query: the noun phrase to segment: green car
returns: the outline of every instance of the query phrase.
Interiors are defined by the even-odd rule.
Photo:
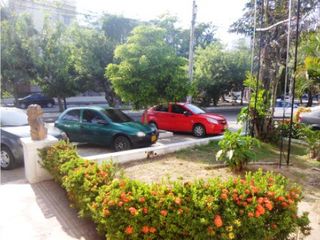
[[[76,142],[82,142],[106,146],[112,146],[115,151],[122,151],[137,147],[142,147],[149,146],[157,141],[158,137],[157,129],[151,126],[142,124],[134,121],[128,116],[120,110],[108,107],[106,108],[98,106],[92,106],[88,107],[76,107],[65,110],[59,117],[55,123],[55,126],[65,132],[70,140]]]

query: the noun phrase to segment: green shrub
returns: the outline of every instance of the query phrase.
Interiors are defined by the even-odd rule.
[[[260,145],[259,141],[251,136],[243,135],[242,136],[241,129],[236,132],[226,131],[224,134],[224,138],[218,143],[221,150],[218,151],[216,155],[217,160],[222,160],[226,162],[232,169],[241,171],[246,164],[250,161],[255,160],[255,154],[252,150],[256,147],[259,147]]]
[[[316,158],[320,159],[320,131],[315,130],[311,130],[313,129],[309,126],[303,125],[302,126],[299,131],[300,133],[301,139],[303,139],[308,145],[308,147],[311,159],[312,158]]]
[[[100,165],[82,159],[75,153],[75,149],[67,143],[59,143],[51,147],[41,151],[45,167],[51,172],[67,191],[70,198],[80,210],[82,216],[90,216],[97,225],[100,232],[105,234],[106,238],[114,240],[121,239],[209,239],[217,240],[238,239],[254,240],[258,239],[267,240],[284,240],[299,227],[302,232],[307,234],[309,221],[307,215],[297,216],[297,205],[302,196],[299,188],[288,183],[287,179],[280,175],[275,175],[269,172],[265,173],[260,170],[253,174],[248,172],[243,180],[239,177],[224,182],[219,179],[213,179],[206,181],[201,180],[184,183],[180,181],[156,183],[151,185],[128,179],[122,176],[114,178],[115,170],[111,163]]]

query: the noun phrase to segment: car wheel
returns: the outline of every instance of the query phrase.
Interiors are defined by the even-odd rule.
[[[193,129],[193,135],[196,137],[203,137],[207,134],[206,133],[204,126],[200,124],[196,124]]]
[[[25,109],[26,109],[27,105],[25,103],[21,103],[19,104],[20,108]]]
[[[123,151],[131,149],[131,145],[130,141],[127,137],[123,136],[119,136],[115,138],[113,142],[113,146],[115,151]]]
[[[50,108],[54,107],[53,106],[53,104],[51,103],[47,103],[47,107]]]
[[[7,170],[11,169],[15,167],[15,160],[12,153],[11,153],[10,149],[6,146],[1,146],[1,169],[6,170]]]

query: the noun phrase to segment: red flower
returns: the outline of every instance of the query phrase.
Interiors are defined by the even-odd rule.
[[[181,198],[177,197],[176,199],[175,197],[175,202],[177,205],[181,205]]]
[[[267,196],[272,197],[276,194],[275,193],[270,191],[268,193],[267,191]]]
[[[149,227],[147,226],[143,226],[141,230],[142,233],[147,234],[149,231]]]
[[[270,212],[273,208],[273,206],[271,202],[267,202],[265,205],[265,206]]]
[[[260,213],[258,214],[263,215],[265,213],[265,209],[259,204],[258,206],[257,204],[256,210]]]
[[[252,198],[247,198],[247,202],[250,203],[252,202]]]
[[[254,215],[251,211],[250,213],[249,211],[248,216],[250,218],[254,217]]]
[[[257,218],[260,217],[261,213],[257,210],[256,209],[255,215]]]
[[[259,204],[261,204],[265,201],[264,200],[262,197],[259,197],[257,201],[258,201]]]
[[[146,214],[148,213],[148,208],[144,207],[146,208],[143,208],[143,213]]]
[[[139,200],[140,203],[144,203],[145,202],[145,198],[144,197],[140,197]]]
[[[250,190],[246,189],[245,192],[245,194],[248,194],[246,195],[250,194]]]
[[[119,201],[118,206],[121,207],[123,206],[123,202],[121,201]]]
[[[108,209],[104,209],[103,212],[104,217],[105,216],[109,216],[110,215],[110,211]]]
[[[222,193],[220,196],[222,200],[227,200],[228,196],[226,193]]]
[[[130,207],[128,210],[130,211],[130,214],[134,216],[138,214],[138,212],[134,207]]]
[[[222,219],[220,215],[216,215],[214,219],[214,223],[217,228],[221,227],[223,224],[223,223]]]
[[[154,227],[150,227],[149,230],[150,233],[155,233],[156,232],[156,228]]]
[[[128,226],[127,228],[126,226],[125,232],[128,236],[129,235],[133,233],[134,231],[133,227],[132,226]]]
[[[166,210],[161,210],[160,213],[162,216],[166,217],[168,213],[168,211]]]

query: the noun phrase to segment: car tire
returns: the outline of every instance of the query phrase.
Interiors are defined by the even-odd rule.
[[[45,105],[49,108],[52,108],[53,106],[53,104],[51,103],[47,103],[47,105]]]
[[[200,124],[196,124],[193,128],[193,135],[196,137],[202,137],[206,136],[206,132],[204,126]]]
[[[25,109],[27,108],[27,105],[24,103],[20,103],[19,106],[20,108]]]
[[[119,151],[123,151],[131,149],[131,143],[129,139],[125,136],[119,135],[121,136],[117,136],[113,141],[113,146],[114,150],[118,152]]]
[[[1,146],[1,154],[0,158],[1,165],[1,169],[5,170],[9,170],[15,167],[15,160],[13,155],[9,148],[6,146]]]

